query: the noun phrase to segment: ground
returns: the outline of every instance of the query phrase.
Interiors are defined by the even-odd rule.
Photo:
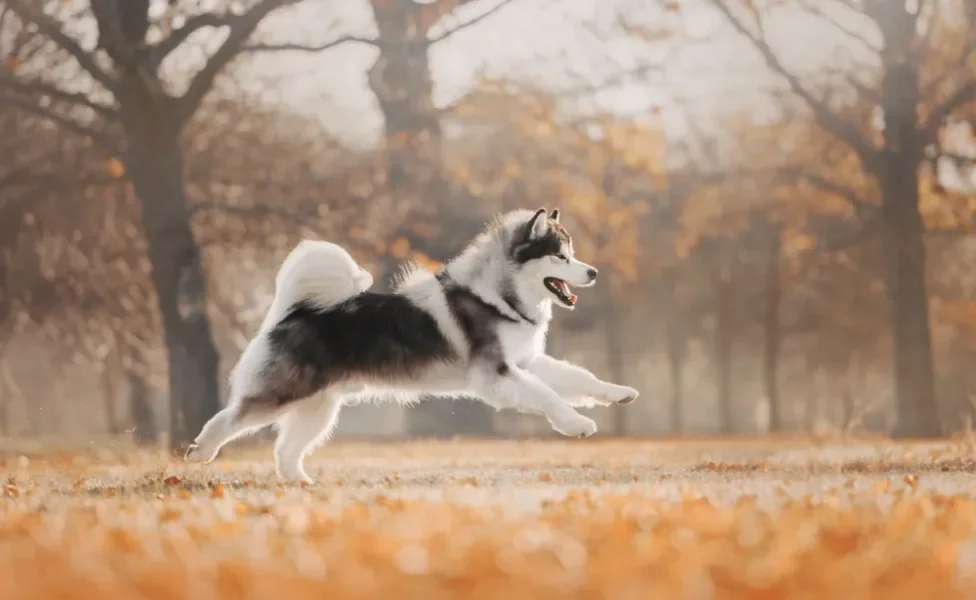
[[[0,599],[76,598],[394,598],[398,599],[717,598],[976,598],[976,508],[973,445],[964,441],[921,444],[861,441],[758,440],[638,441],[567,441],[335,443],[318,450],[307,464],[314,486],[278,485],[271,474],[270,448],[234,445],[211,465],[188,465],[161,454],[98,443],[83,451],[11,443],[0,446]]]

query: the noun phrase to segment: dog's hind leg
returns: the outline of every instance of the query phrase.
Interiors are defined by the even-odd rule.
[[[303,464],[305,456],[319,444],[326,440],[334,429],[341,406],[341,397],[334,392],[322,392],[315,396],[295,403],[278,421],[279,429],[274,451],[276,472],[279,478],[286,481],[313,482],[305,471]]]
[[[211,462],[217,455],[222,446],[239,437],[256,431],[272,423],[279,414],[280,410],[254,402],[253,399],[246,399],[240,403],[234,403],[223,409],[208,421],[187,451],[185,456],[186,460],[198,462]]]

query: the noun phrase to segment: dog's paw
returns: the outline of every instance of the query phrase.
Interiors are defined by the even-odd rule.
[[[314,480],[306,473],[300,462],[284,460],[277,458],[275,469],[278,480],[283,483],[289,484],[310,485],[314,484]]]
[[[568,437],[582,438],[592,436],[597,430],[597,426],[595,422],[587,417],[578,414],[572,419],[564,419],[557,422],[552,422],[553,428],[559,433]]]
[[[636,400],[639,395],[638,391],[631,387],[618,385],[614,385],[602,394],[603,399],[612,404],[617,404],[624,405],[629,404]]]
[[[187,449],[184,455],[184,460],[188,462],[198,462],[209,463],[215,458],[216,454],[215,452],[209,452],[197,443],[192,443]]]

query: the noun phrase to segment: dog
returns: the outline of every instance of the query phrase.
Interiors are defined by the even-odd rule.
[[[384,393],[403,403],[413,402],[421,395],[472,396],[497,409],[511,409],[544,416],[557,432],[570,437],[588,437],[597,431],[594,421],[574,410],[579,407],[630,403],[638,397],[637,389],[600,380],[586,369],[545,354],[545,343],[553,305],[572,310],[578,301],[571,288],[595,285],[597,269],[575,258],[572,237],[560,222],[559,211],[535,210],[516,210],[497,217],[466,249],[436,272],[408,266],[390,294],[371,292],[372,278],[339,246],[326,242],[302,242],[286,259],[276,279],[275,299],[256,337],[250,343],[232,372],[229,404],[206,424],[186,453],[187,460],[211,462],[225,443],[275,422],[279,427],[274,452],[276,473],[281,480],[312,483],[303,465],[306,454],[330,436],[343,402]]]

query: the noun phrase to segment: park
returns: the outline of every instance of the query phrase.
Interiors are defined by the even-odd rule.
[[[976,596],[976,285],[976,3],[965,0],[1,0],[0,5],[0,598],[437,598],[970,598]],[[546,316],[545,351],[633,393],[583,406],[560,435],[553,413],[512,410],[520,396],[502,386],[437,397],[421,390],[408,406],[362,400],[342,404],[336,431],[304,456],[307,481],[286,481],[275,473],[273,444],[282,422],[222,447],[213,462],[184,461],[206,423],[228,406],[232,373],[272,306],[278,268],[302,239],[340,245],[373,279],[368,294],[391,294],[408,263],[448,281],[451,261],[499,215],[542,208],[549,229],[514,223],[503,268],[522,274],[531,260],[593,268],[586,284],[538,277],[554,295],[532,305],[506,287],[476,314],[505,322]],[[550,374],[549,385],[583,397],[599,396]],[[354,347],[355,333],[331,341],[333,353]],[[500,377],[525,365],[500,361],[492,372]],[[546,235],[556,246],[536,253]]]

